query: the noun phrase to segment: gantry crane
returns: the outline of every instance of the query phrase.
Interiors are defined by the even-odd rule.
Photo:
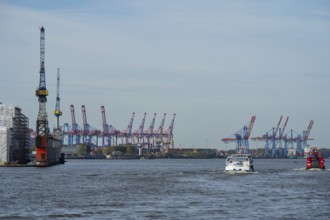
[[[120,133],[120,131],[115,128],[111,125],[107,124],[106,120],[105,107],[103,106],[101,106],[102,121],[103,127],[103,132],[101,133],[102,137],[102,144],[103,148],[105,146],[117,145],[117,140],[118,136]]]
[[[140,145],[144,143],[144,127],[146,116],[147,113],[144,113],[143,118],[139,127],[138,130],[135,131],[133,135],[133,137],[134,135],[133,140],[135,139],[137,140],[137,144]]]
[[[127,130],[123,130],[125,131],[121,132],[120,136],[122,137],[122,142],[123,144],[123,139],[124,137],[126,141],[126,145],[127,144],[134,142],[131,140],[133,139],[132,136],[132,128],[134,119],[135,111],[134,113],[133,111],[132,116],[126,129]]]
[[[256,116],[252,116],[250,122],[248,126],[243,126],[243,128],[234,133],[231,137],[221,139],[222,141],[226,143],[234,141],[236,142],[236,153],[240,152],[238,151],[243,151],[244,153],[248,153],[249,151],[249,140],[251,132],[252,132],[253,126],[255,122]]]
[[[274,127],[269,131],[264,134],[263,136],[259,137],[250,138],[253,140],[261,140],[265,141],[265,152],[264,156],[267,157],[269,156],[269,146],[271,142],[272,148],[272,157],[276,157],[276,142],[279,138],[277,137],[277,133],[279,129],[280,124],[282,120],[283,116],[281,116],[277,125],[276,128]],[[271,134],[271,135],[269,134],[270,132]],[[288,118],[287,119],[288,121]]]
[[[154,142],[154,126],[157,113],[154,113],[154,116],[150,125],[147,131],[145,131],[146,136],[147,140],[148,147],[148,151],[153,147],[155,143]],[[150,139],[152,139],[152,143],[151,144]]]
[[[308,140],[313,140],[313,138],[309,138],[310,133],[313,126],[314,120],[311,120],[306,130],[303,131],[301,135],[300,133],[296,139],[297,145],[297,146],[296,150],[298,154],[302,154],[304,149],[302,149],[308,146],[307,141]]]
[[[83,143],[87,143],[87,144],[91,142],[91,139],[89,133],[90,129],[90,125],[87,122],[87,118],[85,105],[82,105],[81,107],[83,119],[83,128],[82,132],[83,136]]]
[[[101,106],[102,122],[103,127],[102,138],[102,146],[108,146],[106,145],[110,146],[111,144],[111,135],[109,130],[109,126],[106,121],[105,107],[103,106]]]
[[[71,113],[72,124],[70,133],[72,138],[70,139],[72,139],[72,143],[76,145],[81,143],[81,132],[79,128],[79,126],[76,122],[75,112],[74,105],[70,105],[70,109]]]
[[[168,128],[165,132],[165,137],[166,139],[165,144],[166,144],[165,148],[174,147],[173,131],[173,130],[175,118],[176,114],[174,113],[173,117],[170,124]]]
[[[279,148],[282,149],[282,140],[284,140],[283,157],[286,158],[287,156],[288,144],[288,140],[287,135],[284,135],[284,134],[288,120],[289,120],[289,117],[287,116],[286,120],[282,128],[282,129],[279,130],[279,136],[278,140],[279,144]]]
[[[164,116],[158,129],[155,134],[157,147],[159,148],[163,146],[163,141],[164,143],[163,139],[164,131],[164,127],[166,115],[166,113],[164,113]]]
[[[90,144],[94,146],[98,146],[98,138],[101,131],[100,131],[89,124],[88,125],[87,119],[87,115],[85,105],[82,105],[81,107],[82,111],[83,121],[83,128],[82,132],[83,136],[83,143],[86,144]]]

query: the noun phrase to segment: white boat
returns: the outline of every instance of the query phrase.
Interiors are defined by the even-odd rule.
[[[234,154],[232,155],[227,157],[226,162],[225,172],[254,172],[253,161],[252,156],[249,154]]]

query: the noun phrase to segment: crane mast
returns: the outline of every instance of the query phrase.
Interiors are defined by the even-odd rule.
[[[45,68],[45,31],[44,27],[41,27],[40,30],[41,34],[40,35],[40,69],[39,88],[37,88],[36,93],[37,98],[38,96],[39,107],[39,111],[37,119],[37,125],[36,129],[37,133],[37,136],[43,137],[47,137],[48,135],[48,119],[46,109],[47,98],[48,94],[48,90],[46,89]]]
[[[62,114],[62,111],[60,109],[60,94],[59,96],[60,90],[60,68],[57,68],[57,89],[56,104],[55,109],[53,113],[56,116],[57,120],[55,132],[54,132],[57,137],[60,138],[60,134],[61,130],[59,123],[59,118]]]

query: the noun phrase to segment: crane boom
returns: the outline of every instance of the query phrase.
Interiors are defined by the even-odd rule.
[[[164,116],[158,130],[158,134],[161,135],[163,134],[163,130],[165,122],[166,114],[165,112],[164,115]]]
[[[175,118],[176,114],[174,113],[172,120],[166,132],[167,134],[172,135],[173,134],[173,130]]]
[[[84,131],[87,132],[88,132],[89,128],[87,121],[86,109],[84,105],[83,104],[81,108],[82,108],[83,123]]]
[[[109,131],[109,127],[107,126],[106,119],[105,110],[104,106],[101,106],[101,110],[102,118],[103,131],[104,133],[108,133]]]
[[[245,139],[248,140],[252,131],[256,117],[257,116],[252,116],[251,120],[248,127],[247,132],[245,136]]]
[[[289,119],[288,115],[287,117],[283,127],[281,131],[280,137],[278,138],[282,139],[283,137],[283,135],[285,131],[287,123]]]
[[[281,116],[276,128],[274,132],[274,138],[276,136],[281,122],[282,121],[282,117],[284,116]]]
[[[129,123],[128,128],[127,126],[126,133],[129,135],[131,135],[132,131],[132,128],[134,119],[135,111],[134,113],[133,111],[132,116]]]
[[[153,137],[152,136],[154,132],[154,127],[156,116],[158,114],[154,113],[154,116],[152,120],[148,129],[148,130],[145,131],[147,138]]]
[[[311,120],[308,127],[306,132],[306,136],[304,138],[307,140],[309,137],[311,130],[313,126],[314,120]]]
[[[140,137],[142,137],[143,133],[144,126],[145,122],[146,116],[147,113],[144,113],[144,115],[140,125],[137,132]]]

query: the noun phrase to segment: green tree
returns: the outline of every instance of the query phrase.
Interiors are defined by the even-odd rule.
[[[85,156],[90,155],[90,145],[86,144],[80,144],[78,145],[77,154],[79,156]]]
[[[132,155],[133,153],[133,149],[131,144],[127,144],[126,147],[126,155]]]
[[[99,147],[97,147],[94,152],[95,152],[95,155],[104,155],[103,152],[103,148]]]

